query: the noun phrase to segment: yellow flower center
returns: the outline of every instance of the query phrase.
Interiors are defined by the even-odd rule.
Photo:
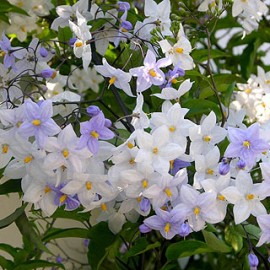
[[[172,193],[170,189],[168,188],[167,187],[164,191],[168,197],[172,197]]]
[[[109,80],[109,84],[110,86],[115,83],[115,82],[117,78],[114,76]]]
[[[129,161],[129,162],[131,165],[135,164],[135,158],[131,158]]]
[[[9,149],[9,145],[5,144],[3,144],[2,147],[2,154],[4,154],[8,153]]]
[[[20,121],[19,120],[16,124],[16,127],[19,128],[21,126],[22,122]]]
[[[200,211],[200,208],[199,207],[195,207],[193,210],[193,212],[196,216],[199,215]]]
[[[206,172],[207,174],[212,175],[214,174],[214,171],[211,169],[207,169]]]
[[[175,79],[175,78],[171,80],[171,83],[176,84],[178,82],[177,79]]]
[[[170,223],[166,223],[165,228],[164,226],[164,230],[167,234],[169,232],[171,227]]]
[[[99,134],[95,131],[91,131],[90,135],[95,138],[98,139],[99,138]]]
[[[247,88],[246,90],[245,88],[245,93],[249,94],[253,91],[249,88]]]
[[[105,203],[102,203],[101,206],[101,210],[103,211],[107,211],[107,207]]]
[[[62,154],[66,159],[69,155],[69,153],[68,149],[64,149],[62,152]]]
[[[156,147],[154,148],[153,148],[152,152],[155,154],[159,153],[158,152],[158,148]]]
[[[79,40],[80,41],[76,41],[74,45],[76,46],[74,47],[82,47],[83,46],[83,42]]]
[[[24,159],[24,163],[28,163],[32,161],[33,159],[33,157],[31,156],[26,156]]]
[[[211,140],[211,137],[209,135],[205,135],[204,137],[203,135],[203,141],[208,142],[212,141]]]
[[[270,84],[270,80],[265,80],[266,85],[267,84]]]
[[[225,197],[222,195],[220,193],[217,197],[217,199],[221,201],[225,201]]]
[[[253,196],[255,195],[250,193],[246,195],[246,199],[249,200],[253,200],[255,196]]]
[[[131,149],[135,146],[130,142],[128,142],[127,145],[129,149]]]
[[[172,125],[172,126],[169,127],[169,131],[172,132],[174,132],[176,129],[176,127]]]
[[[251,147],[250,146],[250,142],[246,140],[246,141],[243,142],[243,146],[247,148]]]
[[[49,186],[45,186],[44,190],[45,194],[50,192],[51,190],[51,188]]]
[[[174,160],[170,160],[170,170],[172,170],[174,165]]]
[[[64,193],[59,199],[60,203],[64,203],[66,201],[67,197],[66,193],[65,195]]]
[[[27,32],[26,27],[25,26],[21,26],[20,28],[22,32]]]
[[[87,181],[85,185],[85,186],[87,190],[91,190],[92,188],[92,183],[89,181]]]
[[[150,68],[149,73],[152,77],[156,77],[157,75],[157,73],[153,70],[155,69],[151,69]]]
[[[142,186],[143,188],[147,188],[148,186],[148,181],[145,179],[143,179],[142,182]]]
[[[32,119],[32,124],[35,126],[40,126],[41,125],[41,121],[38,119],[34,119],[33,121]]]
[[[184,50],[182,49],[184,48],[176,48],[175,50],[177,53],[182,54]]]

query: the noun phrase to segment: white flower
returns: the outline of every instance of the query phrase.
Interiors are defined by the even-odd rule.
[[[150,163],[157,172],[164,173],[168,173],[170,165],[169,161],[174,159],[180,156],[184,153],[185,149],[177,144],[169,142],[169,131],[165,125],[163,125],[155,130],[152,135],[141,130],[137,130],[137,139],[136,139],[138,147],[140,148],[134,162],[142,163],[140,162],[146,162]]]
[[[262,193],[260,187],[261,184],[253,184],[251,176],[246,172],[240,171],[237,176],[235,182],[235,186],[231,186],[222,191],[221,193],[230,203],[234,204],[233,211],[234,215],[235,223],[238,224],[246,220],[251,214],[256,217],[263,214],[266,214],[266,210],[264,206],[260,201],[266,197]]]
[[[88,27],[86,18],[81,15],[77,9],[76,14],[77,20],[77,24],[71,21],[69,21],[69,25],[71,29],[75,34],[78,39],[76,41],[73,46],[74,55],[78,58],[82,58],[84,71],[85,70],[87,70],[92,58],[92,53],[90,44],[88,43],[92,38],[92,36],[89,30],[90,30],[91,26],[89,26]]]
[[[227,133],[225,129],[221,127],[216,125],[216,117],[214,112],[213,111],[202,121],[201,125],[194,127],[190,128],[189,133],[190,138],[191,140],[191,144],[190,151],[192,155],[197,154],[205,154],[209,151],[218,143],[224,139]]]
[[[270,241],[270,215],[268,214],[264,214],[266,215],[261,215],[257,217],[257,220],[258,224],[262,231],[262,233],[260,237],[259,241],[256,246],[260,246],[265,243],[269,243]]]
[[[131,79],[131,75],[130,74],[125,72],[118,68],[117,69],[108,64],[107,60],[104,57],[102,61],[103,63],[103,65],[96,65],[94,66],[97,72],[98,72],[105,77],[109,77],[110,78],[109,83],[109,85],[115,85],[115,87],[116,87],[123,90],[126,94],[132,97],[134,97],[134,96],[131,91],[131,89],[129,83]]]
[[[207,178],[211,178],[216,179],[218,175],[218,164],[220,157],[220,155],[219,148],[216,146],[206,154],[204,155],[195,155],[195,166],[196,172],[194,176],[194,181],[193,185],[196,189],[200,189],[201,187],[201,181]]]

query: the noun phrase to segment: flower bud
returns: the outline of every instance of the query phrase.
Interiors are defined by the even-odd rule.
[[[70,38],[69,43],[70,47],[71,45],[72,47],[77,40],[77,38]]]
[[[140,209],[144,212],[148,212],[150,209],[150,204],[151,206],[149,199],[143,197],[141,201],[140,202]]]
[[[109,128],[113,125],[112,124],[111,120],[110,120],[106,118],[105,121],[105,122],[104,126],[108,128]]]
[[[222,175],[226,175],[230,170],[230,163],[228,159],[227,158],[223,158],[222,161],[219,166],[219,174]]]
[[[147,233],[153,230],[144,224],[141,224],[139,227],[140,232],[143,233]]]
[[[185,223],[181,224],[179,231],[179,235],[183,237],[185,237],[190,234],[191,230],[191,229],[188,223]]]
[[[122,12],[126,12],[125,11],[130,9],[130,4],[128,2],[124,2],[120,1],[118,3],[118,10]]]
[[[248,256],[249,266],[250,266],[250,270],[256,270],[259,263],[259,261],[256,255],[252,253],[251,252]]]
[[[237,163],[236,165],[238,169],[244,169],[246,165],[245,161],[244,161],[240,159]]]
[[[123,28],[122,32],[123,31],[128,31],[132,30],[133,26],[132,25],[129,21],[123,21],[121,24],[121,28]]]
[[[42,47],[41,46],[39,52],[42,57],[44,57],[44,58],[48,56],[48,52],[46,48]]]
[[[47,79],[48,78],[53,78],[51,79],[55,78],[55,77],[57,73],[55,70],[48,68],[43,70],[42,69],[41,75],[42,77]]]
[[[87,108],[87,113],[92,117],[98,115],[101,111],[98,106],[92,105]]]

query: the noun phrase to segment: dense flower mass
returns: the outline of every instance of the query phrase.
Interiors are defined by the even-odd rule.
[[[0,159],[1,177],[0,194],[19,192],[24,205],[0,223],[0,228],[8,226],[14,221],[22,233],[34,234],[24,237],[25,252],[17,258],[14,250],[4,245],[0,248],[14,256],[14,262],[3,259],[5,269],[17,269],[16,262],[28,266],[27,257],[34,260],[33,267],[56,267],[63,263],[61,256],[54,262],[41,261],[41,252],[47,252],[51,239],[77,236],[91,239],[87,242],[89,265],[97,270],[103,262],[107,270],[112,263],[126,269],[177,269],[187,269],[185,264],[193,268],[198,267],[195,260],[182,261],[181,257],[190,257],[199,253],[198,260],[204,264],[207,259],[203,254],[210,252],[231,253],[224,257],[226,268],[235,269],[234,260],[255,270],[262,262],[268,270],[266,245],[270,242],[270,213],[268,200],[270,196],[270,94],[269,49],[270,33],[263,28],[269,25],[269,5],[260,0],[241,0],[153,1],[63,1],[33,1],[2,0],[4,12],[0,11],[0,29],[3,29],[0,44]],[[61,233],[54,223],[58,217],[70,218],[82,223],[85,228],[68,229]],[[41,217],[47,222],[45,227],[33,225]],[[26,203],[30,205],[32,217],[25,216]],[[240,44],[244,47],[239,55],[235,51]],[[78,269],[78,261],[74,260],[73,269]],[[213,259],[213,267],[219,267]],[[40,254],[34,255],[36,248]],[[29,244],[27,237],[34,243]],[[93,251],[97,257],[93,260]]]

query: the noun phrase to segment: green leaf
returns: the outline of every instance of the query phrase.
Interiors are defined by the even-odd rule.
[[[235,81],[231,83],[227,88],[225,92],[224,99],[224,105],[228,107],[229,107],[230,103],[231,103],[231,99],[233,92],[235,88],[236,83]]]
[[[192,240],[188,240],[186,241],[181,241],[177,243],[172,244],[167,248],[166,253],[166,258],[169,260],[174,260],[182,257],[186,257],[198,254],[210,252],[214,252],[214,250],[209,247],[206,243],[199,241]]]
[[[231,247],[225,244],[225,242],[218,238],[216,236],[214,233],[203,230],[202,232],[206,243],[214,250],[218,252],[227,253],[231,251]]]
[[[28,270],[40,268],[51,267],[58,267],[62,269],[65,269],[63,265],[61,264],[50,262],[43,260],[32,260],[34,261],[30,261],[22,263],[14,268],[12,269],[15,270]]]
[[[189,108],[190,109],[187,115],[187,117],[198,116],[201,114],[208,114],[212,111],[213,111],[219,116],[221,115],[220,110],[217,104],[217,103],[212,102],[212,101],[200,99],[191,99],[193,100],[188,100],[182,103],[181,106],[185,108]]]
[[[202,49],[200,50],[194,50],[192,54],[191,55],[195,61],[199,62],[203,62],[208,60],[208,49]],[[229,57],[230,55],[219,50],[211,50],[210,53],[210,59],[219,58]]]
[[[89,220],[90,214],[88,213],[82,213],[77,211],[79,210],[71,211],[65,211],[63,207],[59,207],[51,217],[54,218],[59,218],[70,219],[75,220],[81,222]]]
[[[254,70],[257,53],[259,46],[261,45],[260,38],[258,38],[253,41],[254,42],[249,43],[247,47],[244,50],[242,54],[240,63],[241,67],[241,71],[242,75],[245,79],[248,79],[253,71],[257,71],[255,70]]]
[[[81,228],[73,228],[63,229],[57,228],[53,228],[49,230],[49,231],[42,239],[43,242],[48,242],[53,239],[64,238],[72,237],[81,238],[88,238],[89,230]]]
[[[0,243],[0,250],[4,251],[9,254],[14,258],[15,258],[19,249],[17,248],[15,248],[9,245],[4,243]]]
[[[90,265],[93,270],[99,269],[102,263],[106,257],[108,253],[108,249],[114,242],[116,238],[116,236],[110,231],[106,222],[101,222],[90,229],[89,233],[90,239],[90,240],[88,252],[88,260]]]
[[[142,253],[148,252],[147,251],[155,248],[160,246],[161,245],[160,242],[156,242],[150,245],[145,237],[141,237],[135,242],[134,246],[133,246],[125,253],[124,257],[127,258],[138,255]]]
[[[29,250],[32,250],[36,252],[36,248],[37,249],[40,251],[44,251],[50,254],[52,254],[48,249],[43,243],[41,240],[40,235],[39,237],[33,228],[26,215],[24,211],[15,221],[15,222],[23,237],[24,241],[24,243],[27,247],[28,248],[29,246]]]
[[[0,254],[0,266],[4,268],[2,268],[0,269],[14,270],[14,263],[12,261],[8,260],[2,256]]]
[[[24,10],[16,6],[11,4],[6,0],[1,0],[1,13],[5,13],[10,12],[18,13],[24,15],[29,16],[27,12]]]
[[[2,195],[10,193],[20,192],[22,191],[21,188],[21,179],[11,179],[13,180],[8,180],[8,181],[0,185],[0,195]]]
[[[66,46],[70,39],[71,37],[72,39],[72,32],[69,27],[59,27],[58,30],[58,38],[60,46],[62,47]]]
[[[237,230],[237,226],[227,226],[225,229],[225,239],[227,243],[231,245],[235,252],[239,252],[242,249],[243,245],[243,238],[239,233]]]
[[[1,220],[0,221],[0,229],[4,228],[8,226],[18,219],[24,212],[24,210],[27,204],[24,204],[24,205],[16,209],[14,213],[13,213],[7,217]]]

